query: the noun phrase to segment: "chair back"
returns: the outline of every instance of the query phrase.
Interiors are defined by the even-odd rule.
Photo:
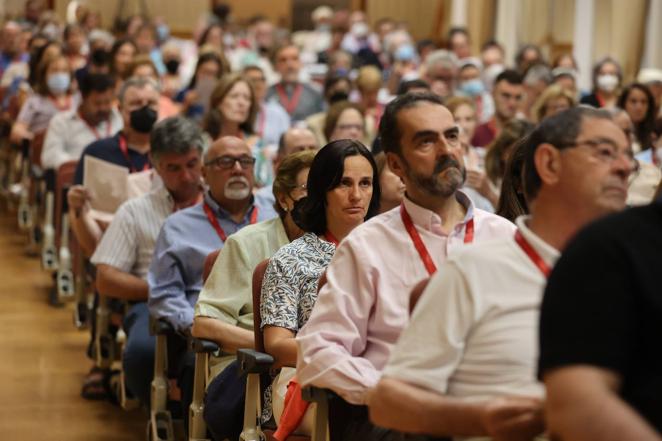
[[[41,167],[41,157],[46,131],[42,131],[35,134],[31,144],[29,158],[30,156],[30,163],[37,166]]]
[[[415,307],[421,296],[428,284],[430,280],[429,276],[428,278],[422,280],[416,284],[412,290],[410,295],[409,310],[409,314],[411,315]]]
[[[60,247],[59,240],[62,233],[60,229],[61,225],[62,215],[67,209],[66,192],[73,182],[78,161],[68,161],[60,166],[57,170],[55,185],[55,214],[54,218],[55,230],[58,234],[56,232],[57,246]]]
[[[203,269],[203,273],[202,278],[204,284],[209,276],[211,272],[217,258],[220,252],[220,249],[213,251],[207,255],[204,261]]]
[[[254,327],[255,350],[259,352],[265,352],[263,335],[261,327],[261,316],[260,312],[261,298],[261,293],[264,276],[270,259],[266,259],[257,265],[253,273],[252,282],[253,317]]]

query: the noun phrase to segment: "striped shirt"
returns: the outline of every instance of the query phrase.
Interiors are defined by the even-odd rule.
[[[160,186],[149,193],[127,201],[119,208],[91,258],[91,262],[96,265],[101,264],[108,265],[146,280],[156,241],[160,230],[166,219],[174,211],[174,201],[165,186]]]

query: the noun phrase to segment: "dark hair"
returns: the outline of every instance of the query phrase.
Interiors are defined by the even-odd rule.
[[[400,142],[402,134],[398,122],[398,114],[403,110],[415,107],[421,103],[428,103],[443,106],[442,100],[438,95],[428,92],[423,93],[409,94],[400,95],[390,102],[385,108],[380,123],[379,132],[380,144],[384,152],[392,152],[401,155],[401,147]]]
[[[42,80],[39,76],[39,67],[42,63],[45,54],[47,49],[52,46],[57,46],[61,49],[62,47],[60,43],[52,40],[48,40],[45,44],[37,47],[30,56],[29,62],[28,63],[29,67],[28,82],[30,86],[34,87]],[[62,50],[59,51],[62,53]]]
[[[577,106],[564,111],[543,120],[523,142],[524,155],[523,180],[523,188],[525,197],[528,204],[536,197],[541,186],[541,180],[534,163],[535,153],[539,145],[546,143],[553,145],[556,149],[561,150],[568,147],[575,142],[580,133],[584,120],[594,118],[612,120],[611,115],[606,111],[587,106]]]
[[[619,80],[619,84],[622,81],[623,77],[622,69],[620,65],[614,58],[608,56],[601,59],[594,64],[592,71],[592,77],[593,91],[597,90],[597,80],[600,71],[605,64],[613,64],[617,69],[617,76]]]
[[[329,140],[334,131],[341,116],[347,109],[353,109],[359,112],[363,119],[364,133],[365,131],[365,113],[363,109],[359,104],[347,101],[341,101],[333,104],[328,110],[325,118],[324,133],[327,140]]]
[[[413,79],[415,80],[402,81],[399,85],[397,90],[396,95],[403,95],[407,93],[412,89],[419,88],[423,88],[430,91],[430,86],[426,81],[419,79]]]
[[[543,55],[539,46],[532,44],[525,44],[520,48],[516,54],[515,59],[515,64],[517,68],[525,70],[527,66],[521,66],[524,61],[524,57],[525,53],[529,50],[534,50],[536,53],[538,58],[538,62],[545,62]]]
[[[206,41],[212,29],[217,28],[221,29],[221,32],[223,32],[223,26],[219,23],[212,23],[204,29],[197,42],[198,47],[205,45],[203,44],[207,44]]]
[[[512,153],[506,165],[499,198],[495,213],[513,222],[518,217],[529,213],[528,205],[524,196],[523,185],[523,171],[525,155],[525,144],[522,139],[515,144],[512,149]]]
[[[515,70],[511,69],[506,69],[497,76],[494,83],[495,88],[501,81],[505,81],[510,84],[519,85],[523,84],[523,78],[521,74]]]
[[[197,61],[193,75],[188,86],[188,90],[194,89],[196,85],[198,71],[203,64],[210,61],[217,63],[219,67],[219,70],[217,78],[218,80],[223,75],[230,72],[229,66],[226,60],[220,56],[217,52],[211,51],[200,54]]]
[[[115,78],[109,74],[104,74],[88,73],[80,78],[79,83],[79,88],[81,95],[83,98],[87,97],[90,93],[95,92],[99,93],[114,89],[115,85]]]
[[[504,176],[506,165],[504,158],[512,149],[516,143],[528,135],[533,129],[535,125],[525,120],[515,119],[506,123],[500,133],[487,147],[487,153],[485,159],[485,170],[487,175],[491,182],[498,183]]]
[[[198,124],[189,119],[179,116],[167,118],[157,123],[153,128],[150,135],[150,154],[155,162],[161,154],[173,153],[182,155],[188,153],[191,149],[197,149],[201,154],[205,148],[205,143],[202,131]]]
[[[280,44],[276,45],[272,50],[271,53],[270,60],[273,66],[275,66],[277,61],[277,58],[280,53],[281,52],[287,48],[293,47],[296,48],[300,54],[300,50],[298,46],[291,41],[285,41]]]
[[[640,144],[642,150],[646,150],[652,147],[653,143],[651,137],[655,127],[656,113],[657,113],[654,98],[648,87],[643,84],[634,82],[625,87],[618,99],[617,106],[624,110],[628,98],[631,92],[636,89],[644,93],[648,102],[646,113],[643,120],[638,123],[632,121],[635,127],[636,137]]]
[[[336,73],[331,73],[326,76],[323,87],[324,93],[325,98],[328,98],[327,95],[330,89],[340,82],[347,82],[351,89],[351,81],[347,75],[340,74]]]
[[[496,48],[501,51],[502,55],[504,53],[504,49],[502,45],[497,41],[494,39],[490,39],[483,43],[480,50],[482,52],[488,49],[492,48]]]
[[[464,35],[468,40],[470,39],[470,35],[468,31],[465,27],[453,27],[448,31],[447,38],[447,46],[450,50],[451,48],[451,43],[453,38],[457,35]]]
[[[293,213],[293,219],[298,226],[305,231],[323,235],[327,228],[326,209],[327,199],[327,193],[339,185],[343,175],[345,158],[360,155],[366,158],[372,166],[373,172],[373,188],[372,197],[366,215],[366,220],[378,214],[381,195],[378,170],[371,153],[363,144],[354,140],[344,139],[331,142],[322,148],[316,155],[309,172],[307,184],[307,196],[296,203]]]
[[[135,43],[132,39],[128,38],[121,38],[123,39],[116,40],[112,46],[110,52],[110,59],[109,63],[110,67],[110,73],[117,77],[121,76],[119,72],[117,72],[117,68],[115,58],[117,53],[124,45],[128,44],[132,46],[134,50],[134,56],[137,51],[137,47]],[[126,75],[125,71],[122,75]]]
[[[305,150],[288,155],[282,160],[278,166],[274,180],[272,189],[275,199],[274,207],[282,219],[287,213],[280,205],[278,201],[278,195],[289,195],[297,186],[296,178],[300,171],[307,168],[310,168],[317,152],[312,150]]]

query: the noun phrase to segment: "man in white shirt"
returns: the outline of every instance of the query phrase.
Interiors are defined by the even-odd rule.
[[[367,417],[366,400],[367,392],[376,385],[394,344],[409,320],[409,293],[416,283],[430,276],[447,257],[465,244],[512,235],[515,229],[513,224],[502,218],[475,208],[469,198],[460,191],[466,174],[458,127],[438,96],[430,93],[400,95],[386,107],[380,127],[380,135],[390,168],[406,184],[406,197],[401,206],[374,218],[354,230],[341,242],[327,271],[328,284],[321,290],[310,319],[298,334],[298,377],[301,384],[331,389],[343,398],[331,400],[330,425],[332,439],[369,439],[375,435]]]
[[[83,77],[79,84],[82,100],[78,108],[72,111],[57,114],[51,119],[46,134],[41,157],[42,167],[46,169],[57,169],[67,161],[78,161],[86,146],[97,140],[110,137],[123,128],[122,117],[114,106],[113,102],[115,97],[115,83],[112,76],[105,74],[88,74]]]
[[[530,439],[544,431],[542,412],[543,387],[536,378],[538,317],[546,279],[564,247],[579,229],[597,218],[624,208],[627,194],[628,175],[636,168],[630,143],[608,113],[590,108],[574,108],[546,120],[525,141],[523,188],[532,215],[517,218],[518,231],[514,235],[468,248],[450,257],[431,280],[392,353],[381,380],[368,399],[372,422],[381,426],[413,433],[451,437],[490,436],[499,439]]]

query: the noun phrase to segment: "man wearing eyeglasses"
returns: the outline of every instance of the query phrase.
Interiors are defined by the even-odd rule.
[[[252,192],[254,183],[253,168],[255,161],[247,144],[241,139],[234,137],[222,137],[210,146],[204,158],[202,173],[208,187],[204,194],[203,202],[173,214],[167,218],[158,236],[147,278],[149,288],[148,305],[150,314],[153,318],[167,320],[179,334],[188,335],[193,322],[194,306],[202,286],[202,276],[204,260],[208,254],[217,249],[222,248],[227,237],[245,226],[274,217],[274,210],[262,198],[254,197]],[[183,403],[186,407],[190,402],[192,394],[193,357],[186,358],[185,341],[182,339],[181,355],[178,359]],[[148,399],[152,372],[148,370],[145,374],[139,397],[144,400]],[[144,363],[151,367],[154,363]]]
[[[491,143],[500,133],[505,124],[517,117],[517,113],[524,96],[523,80],[520,74],[513,70],[505,70],[496,77],[492,93],[495,106],[495,113],[490,120],[478,126],[471,141],[472,145],[478,147],[484,147]]]
[[[557,260],[571,238],[583,227],[596,219],[624,208],[629,174],[636,168],[630,142],[606,112],[579,106],[546,119],[524,141],[523,189],[531,214],[517,218],[518,232],[505,238],[478,244],[450,257],[430,281],[412,315],[409,326],[402,333],[379,383],[368,399],[372,421],[378,425],[407,432],[444,437],[490,437],[494,439],[529,440],[544,432],[543,408],[544,388],[536,376],[538,322],[545,283]],[[563,310],[559,309],[555,326],[563,330]],[[559,355],[572,342],[566,339],[557,346]]]

